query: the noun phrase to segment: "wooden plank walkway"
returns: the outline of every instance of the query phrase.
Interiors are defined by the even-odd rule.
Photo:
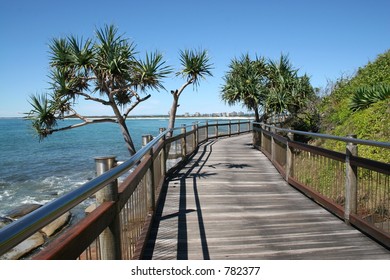
[[[357,230],[348,225],[287,184],[265,156],[251,147],[251,133],[235,137],[214,140],[201,145],[198,152],[183,169],[174,174],[164,190],[157,214],[145,252],[144,259],[160,259],[164,260],[179,259],[212,259],[217,260],[230,259],[234,260],[251,259],[390,259],[390,252]]]

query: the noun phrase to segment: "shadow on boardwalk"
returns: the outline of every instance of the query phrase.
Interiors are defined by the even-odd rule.
[[[350,227],[287,184],[265,156],[251,146],[251,134],[241,136],[210,141],[200,146],[198,151],[182,169],[176,171],[167,181],[162,191],[161,198],[144,255],[144,259],[233,259],[390,259],[390,252],[355,229]]]
[[[204,226],[202,211],[200,204],[197,188],[197,178],[205,178],[214,174],[210,173],[208,174],[201,171],[211,154],[214,141],[209,141],[198,149],[196,158],[191,158],[186,170],[176,170],[168,179],[162,190],[161,199],[156,212],[156,216],[150,236],[148,245],[144,257],[146,259],[151,259],[155,248],[158,231],[161,221],[172,219],[177,219],[177,249],[176,260],[184,260],[188,259],[188,249],[187,222],[186,215],[192,212],[197,212],[199,231],[199,236],[204,260],[210,259],[207,243],[206,233]],[[172,188],[176,188],[177,182],[179,182],[179,200],[178,211],[163,216],[163,212],[166,201],[168,188],[170,184],[176,185]],[[192,178],[193,189],[196,206],[196,209],[187,209],[187,186],[186,181]]]

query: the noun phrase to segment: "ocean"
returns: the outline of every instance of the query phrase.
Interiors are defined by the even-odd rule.
[[[19,118],[0,118],[0,217],[5,215],[11,210],[20,205],[30,203],[44,204],[80,186],[95,176],[95,167],[94,158],[98,156],[115,155],[118,161],[129,159],[129,154],[124,143],[119,127],[113,123],[103,123],[93,124],[65,131],[57,132],[40,142],[31,127],[31,121]],[[149,134],[158,135],[159,129],[168,125],[168,119],[129,119],[127,123],[137,150],[142,146],[142,135]],[[183,124],[190,125],[197,121],[206,121],[197,119],[184,119],[176,119],[176,128]],[[77,122],[77,120],[65,120],[63,125]]]

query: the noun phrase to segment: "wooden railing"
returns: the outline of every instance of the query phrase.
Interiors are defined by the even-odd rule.
[[[380,147],[384,149],[390,149],[390,142],[379,142],[356,139],[352,136],[342,137],[284,129],[260,123],[253,123],[253,137],[254,145],[268,157],[285,179],[289,183],[333,213],[372,237],[389,249],[390,243],[390,164],[358,157],[357,145],[367,145]],[[294,135],[302,135],[311,137],[315,139],[320,138],[346,142],[346,152],[342,153],[294,141]]]
[[[197,123],[191,126],[185,126],[172,130],[172,137],[166,138],[168,131],[164,131],[154,138],[147,137],[150,141],[130,159],[119,165],[109,164],[115,161],[110,157],[105,159],[112,168],[107,171],[103,170],[102,174],[88,182],[79,188],[41,207],[20,219],[8,225],[0,230],[0,257],[4,254],[59,217],[92,196],[98,197],[98,204],[96,209],[59,235],[36,253],[28,257],[32,259],[136,259],[140,258],[159,197],[160,192],[167,174],[187,160],[196,150],[199,144],[213,138],[229,136],[251,131],[251,121],[246,121],[236,120],[232,121],[213,122],[202,124]],[[118,180],[125,175],[124,180]]]

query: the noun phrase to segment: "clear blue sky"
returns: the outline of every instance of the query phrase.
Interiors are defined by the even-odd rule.
[[[191,48],[203,48],[208,50],[214,64],[213,77],[201,82],[199,89],[194,92],[191,86],[185,90],[180,100],[179,114],[199,112],[205,113],[243,110],[241,106],[229,107],[220,100],[220,89],[223,82],[222,78],[231,59],[247,52],[253,56],[258,55],[274,59],[278,58],[281,53],[288,54],[293,65],[309,75],[313,86],[318,87],[325,87],[328,80],[334,80],[344,74],[352,75],[358,67],[363,66],[390,48],[390,1],[337,0],[317,1],[311,0],[277,1],[261,0],[220,1],[204,0],[189,1],[169,0],[128,1],[36,0],[1,0],[0,6],[0,116],[21,116],[30,109],[27,99],[30,94],[46,92],[48,85],[48,43],[52,38],[66,36],[72,34],[85,37],[92,37],[95,29],[108,24],[115,24],[127,37],[135,42],[141,55],[148,51],[160,50],[168,63],[178,70],[179,64],[178,54],[180,49]],[[153,97],[138,107],[132,114],[167,114],[172,100],[169,92],[150,92]],[[91,114],[110,113],[90,102],[79,102],[79,113]],[[177,89],[184,81],[173,76],[164,83],[167,90]]]

